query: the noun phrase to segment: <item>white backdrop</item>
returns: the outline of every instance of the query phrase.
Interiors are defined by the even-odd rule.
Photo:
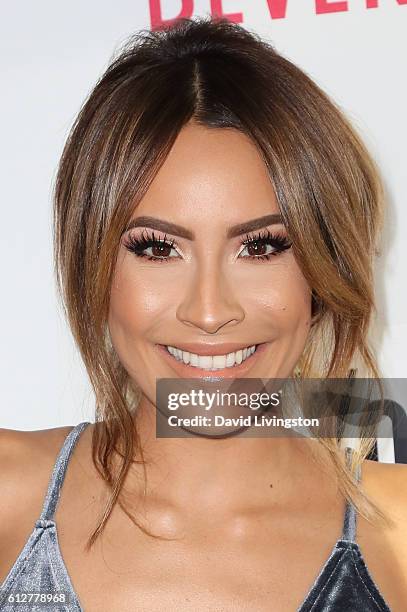
[[[351,0],[344,2],[321,0],[135,0],[40,1],[3,3],[0,30],[2,80],[1,111],[1,178],[2,198],[1,259],[2,264],[1,335],[1,383],[0,426],[27,430],[74,424],[82,420],[93,420],[93,397],[83,367],[57,303],[52,270],[51,213],[51,186],[67,132],[83,100],[108,64],[112,54],[128,35],[140,29],[152,27],[152,20],[176,18],[183,11],[184,16],[209,14],[210,10],[235,15],[233,19],[271,41],[277,49],[300,66],[340,104],[362,135],[383,172],[389,200],[382,258],[376,270],[378,315],[372,334],[383,376],[404,378],[407,364],[404,348],[407,338],[407,291],[405,278],[406,256],[403,233],[407,219],[405,170],[407,166],[406,144],[406,98],[407,0]]]

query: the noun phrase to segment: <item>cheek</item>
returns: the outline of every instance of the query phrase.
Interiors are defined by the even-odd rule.
[[[293,258],[287,259],[283,264],[270,264],[273,268],[265,269],[258,276],[255,283],[253,278],[248,289],[246,299],[250,309],[256,312],[256,317],[273,329],[276,335],[299,332],[308,333],[311,320],[311,290],[301,271]]]
[[[117,265],[114,274],[110,299],[109,318],[109,326],[112,337],[115,332],[127,335],[128,339],[139,337],[155,328],[168,311],[172,298],[171,294],[163,284],[163,270],[155,270],[150,267],[135,266],[130,257],[125,255],[121,263]]]

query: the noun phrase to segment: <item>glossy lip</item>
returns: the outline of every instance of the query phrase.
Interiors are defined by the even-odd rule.
[[[169,364],[172,369],[182,378],[235,378],[244,377],[248,370],[251,369],[269,344],[268,342],[257,344],[253,343],[250,345],[234,344],[212,345],[212,353],[204,352],[204,350],[211,350],[208,344],[204,349],[202,344],[183,343],[182,345],[177,345],[177,349],[186,346],[192,347],[193,346],[200,347],[201,352],[196,354],[207,355],[214,355],[225,354],[255,344],[257,347],[254,353],[239,365],[227,368],[212,370],[194,367],[179,361],[169,353],[165,345],[157,344],[155,348],[160,352]],[[225,351],[225,353],[218,352],[230,346],[236,346],[238,348]],[[195,352],[191,348],[190,352]]]

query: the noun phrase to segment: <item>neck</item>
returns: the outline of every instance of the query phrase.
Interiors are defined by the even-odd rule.
[[[318,488],[321,478],[321,464],[316,464],[313,459],[326,451],[313,440],[302,437],[244,437],[237,435],[220,439],[214,439],[196,436],[181,438],[162,438],[156,436],[156,407],[143,397],[138,407],[135,422],[146,467],[147,485],[145,498],[187,513],[196,511],[226,516],[256,508],[300,502],[301,495],[309,496],[309,491],[304,491],[304,483],[312,482]],[[126,486],[126,490],[134,490],[134,486],[145,487],[141,466],[137,464],[137,473],[131,470]],[[141,459],[141,454],[137,453],[137,459]]]

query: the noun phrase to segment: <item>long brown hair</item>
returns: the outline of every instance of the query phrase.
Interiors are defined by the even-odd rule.
[[[313,325],[298,368],[301,377],[346,377],[355,364],[367,377],[380,378],[376,362],[367,340],[369,325],[375,307],[372,267],[382,220],[383,190],[377,167],[358,135],[338,106],[299,68],[255,34],[224,19],[180,19],[162,30],[138,32],[123,45],[84,103],[69,134],[57,172],[54,195],[54,251],[57,285],[69,324],[87,370],[96,397],[96,421],[92,441],[92,461],[112,491],[101,520],[87,542],[89,548],[102,531],[117,501],[138,527],[143,528],[122,504],[121,490],[137,449],[143,455],[133,417],[141,394],[118,359],[110,342],[107,321],[111,281],[122,232],[169,152],[182,127],[190,120],[210,128],[234,128],[249,136],[256,145],[268,170],[298,263],[312,290]],[[346,466],[338,439],[318,439],[329,450],[342,493],[366,517],[387,521],[385,514],[357,487],[353,472],[373,448],[374,438],[363,436],[351,467]],[[120,469],[114,473],[112,461],[114,450],[120,453]]]

